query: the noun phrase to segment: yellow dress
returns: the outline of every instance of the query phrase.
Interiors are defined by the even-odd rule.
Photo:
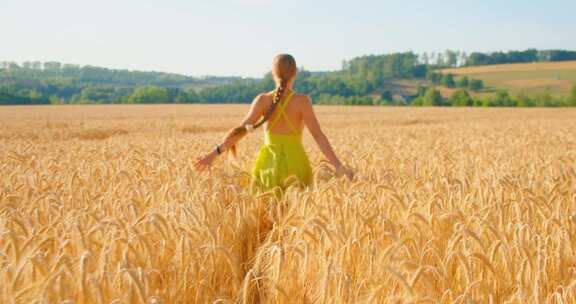
[[[279,186],[283,191],[289,185],[295,182],[301,186],[311,186],[313,177],[312,169],[302,143],[302,133],[295,128],[284,111],[286,106],[290,101],[294,94],[292,91],[278,106],[279,113],[274,120],[269,123],[269,127],[265,132],[265,144],[260,148],[251,173],[254,179],[256,192],[264,192]],[[290,134],[275,134],[270,132],[281,118],[284,118],[293,132]]]

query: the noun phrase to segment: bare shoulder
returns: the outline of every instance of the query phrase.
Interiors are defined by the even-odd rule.
[[[294,102],[303,114],[308,115],[305,113],[308,113],[312,111],[312,101],[309,95],[301,94],[295,94],[293,98]]]
[[[299,105],[305,106],[305,105],[307,106],[312,104],[312,101],[309,95],[301,94],[295,94],[293,98]]]
[[[273,95],[268,92],[262,92],[264,93],[259,93],[254,99],[254,103],[258,105],[266,105],[272,102],[273,98]]]
[[[256,97],[257,100],[270,99],[274,96],[269,92],[261,92],[263,93],[259,93]]]
[[[259,94],[259,95],[270,98],[273,98],[274,94],[275,91],[273,90],[271,91],[263,92]]]

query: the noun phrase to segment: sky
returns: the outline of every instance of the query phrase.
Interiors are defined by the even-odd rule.
[[[172,72],[195,76],[206,75],[260,77],[270,70],[272,58],[279,53],[293,54],[300,67],[315,71],[340,70],[343,61],[362,55],[410,51],[420,53],[449,49],[471,51],[501,51],[532,48],[543,49],[576,49],[576,0],[458,0],[378,0],[284,0],[83,0],[0,0],[0,61],[51,61],[136,70]]]

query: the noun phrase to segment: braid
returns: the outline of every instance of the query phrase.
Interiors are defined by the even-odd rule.
[[[280,85],[277,89],[274,94],[273,102],[269,107],[263,117],[261,121],[255,124],[254,125],[254,129],[258,128],[268,120],[269,120],[272,114],[279,103],[284,94],[284,92],[286,88],[286,82],[285,80],[281,80]]]
[[[287,86],[287,82],[285,80],[281,80],[279,87],[275,90],[272,104],[269,107],[263,117],[258,123],[254,124],[252,128],[255,129],[259,127],[263,124],[268,120],[269,120],[272,114],[280,102],[280,101],[284,94],[284,92]],[[243,125],[233,129],[229,131],[225,138],[234,137],[241,138],[245,136],[248,131],[247,126]],[[236,156],[236,145],[231,145],[230,149],[233,155]]]

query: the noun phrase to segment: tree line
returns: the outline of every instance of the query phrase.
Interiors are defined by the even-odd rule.
[[[467,76],[460,77],[456,82],[453,73],[440,73],[433,71],[427,74],[427,79],[434,85],[442,85],[448,88],[453,88],[457,87],[474,91],[479,91],[485,88],[483,81],[478,79],[473,79]]]
[[[442,52],[424,52],[418,56],[420,63],[438,68],[487,65],[519,63],[544,62],[552,62],[576,60],[576,51],[564,50],[544,50],[528,49],[522,51],[514,50],[505,52],[501,51],[491,52],[476,52],[466,53],[465,51],[451,50],[446,50]]]
[[[297,91],[311,96],[317,104],[374,105],[456,105],[460,104],[498,106],[502,105],[531,106],[572,105],[571,101],[545,96],[517,96],[514,102],[507,101],[505,94],[500,92],[491,100],[469,101],[462,97],[484,89],[484,82],[464,76],[455,79],[454,75],[439,73],[439,68],[456,65],[519,62],[529,60],[550,61],[576,59],[574,51],[546,51],[528,50],[520,51],[467,54],[463,52],[447,51],[442,54],[416,54],[412,52],[360,56],[344,62],[340,70],[328,72],[313,72],[301,67],[295,85]],[[0,62],[0,104],[68,104],[103,103],[249,103],[260,92],[274,89],[274,82],[270,73],[259,79],[235,77],[193,77],[169,73],[119,70],[88,66],[81,66],[56,62],[26,62],[19,64],[12,62]],[[397,79],[414,80],[428,83],[427,87],[419,88],[417,95],[396,97],[389,91],[385,89],[390,82]],[[441,86],[460,89],[456,101],[426,98],[428,91]]]
[[[82,67],[53,62],[47,63],[28,63],[20,65],[4,62],[0,67],[0,104],[41,104],[110,103],[189,102],[226,103],[249,102],[260,92],[273,89],[274,85],[271,74],[267,74],[261,79],[227,78],[209,78],[201,79],[173,74],[152,72],[136,72],[124,70],[115,70],[86,66]],[[333,72],[311,72],[301,67],[295,86],[301,92],[317,98],[321,93],[346,97],[367,95],[383,85],[387,79],[400,78],[423,78],[427,71],[426,65],[418,64],[418,56],[412,52],[384,55],[359,57],[346,62],[341,70]],[[197,86],[204,89],[197,90]]]
[[[404,100],[397,100],[390,98],[387,92],[377,96],[353,96],[347,97],[325,94],[321,94],[318,99],[317,103],[325,105],[366,105],[389,106],[430,106],[453,107],[576,107],[576,84],[572,89],[570,96],[565,98],[554,97],[550,93],[546,92],[541,94],[529,95],[521,93],[514,97],[506,90],[499,90],[492,96],[477,98],[472,96],[469,91],[463,88],[457,90],[448,98],[443,97],[437,86],[423,87],[419,87],[417,96],[413,99],[408,101]]]
[[[563,61],[576,60],[576,51],[560,50],[544,50],[540,51],[533,49],[523,51],[496,52],[490,53],[482,53],[476,52],[469,55],[465,62],[465,66],[489,65],[500,64],[519,63],[542,62],[550,62]]]
[[[193,77],[171,73],[134,71],[117,69],[111,69],[86,65],[82,66],[57,62],[48,62],[30,61],[19,64],[14,62],[0,61],[0,104],[66,104],[99,103],[190,102],[201,102],[201,98],[193,88],[201,86],[217,86],[232,83],[244,79],[240,77]]]
[[[571,107],[576,106],[576,84],[572,89],[570,96],[566,98],[553,97],[549,92],[533,95],[528,95],[524,93],[520,93],[516,97],[512,97],[506,89],[498,90],[496,94],[488,97],[476,98],[470,95],[468,91],[464,89],[460,89],[454,92],[450,98],[444,98],[438,89],[433,86],[422,90],[417,98],[412,101],[410,105],[417,106],[444,106],[467,107]]]
[[[136,86],[145,85],[168,86],[179,86],[193,84],[201,81],[193,77],[171,73],[135,71],[97,67],[88,65],[82,66],[74,64],[63,64],[59,62],[24,62],[20,64],[13,62],[4,61],[0,63],[0,80],[4,83],[12,81],[35,81],[48,80],[53,82],[58,80],[62,82],[68,81],[73,83],[106,84],[121,86]]]
[[[328,96],[338,96],[356,100],[360,97],[372,94],[380,88],[388,81],[394,79],[425,79],[429,67],[418,62],[418,56],[411,52],[382,55],[374,55],[358,57],[344,63],[340,70],[332,72],[310,72],[304,68],[300,68],[295,84],[295,89],[304,94],[310,95],[316,101],[321,95]],[[250,102],[258,92],[272,90],[274,86],[272,76],[268,72],[260,82],[248,81],[238,81],[230,84],[208,88],[200,92],[201,99],[207,102]]]

